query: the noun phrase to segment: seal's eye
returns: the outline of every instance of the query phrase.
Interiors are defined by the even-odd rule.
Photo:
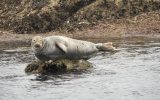
[[[33,40],[34,43],[36,40]]]

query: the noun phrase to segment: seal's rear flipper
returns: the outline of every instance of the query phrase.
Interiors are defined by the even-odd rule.
[[[97,49],[100,51],[106,51],[110,52],[111,51],[115,51],[116,50],[114,46],[113,48],[112,42],[107,42],[109,43],[100,43],[96,44]]]

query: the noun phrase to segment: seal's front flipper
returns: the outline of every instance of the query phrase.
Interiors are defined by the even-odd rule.
[[[56,46],[58,49],[64,53],[68,52],[67,51],[67,47],[65,46],[66,45],[60,42],[56,42]]]

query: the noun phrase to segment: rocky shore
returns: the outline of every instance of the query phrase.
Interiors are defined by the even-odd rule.
[[[116,38],[120,38],[124,39],[126,37],[131,37],[140,36],[150,38],[159,37],[160,33],[160,13],[158,12],[147,12],[149,13],[144,13],[136,16],[132,18],[122,19],[120,19],[115,22],[110,22],[110,23],[107,21],[101,22],[94,26],[90,27],[86,27],[85,29],[71,32],[61,31],[53,31],[44,33],[34,34],[18,34],[12,31],[7,31],[1,30],[0,33],[0,42],[6,43],[19,42],[24,43],[30,45],[30,41],[33,36],[39,35],[43,37],[54,35],[61,35],[79,39],[104,38],[102,39]]]
[[[143,21],[147,19],[149,21],[146,15],[149,12],[152,12],[156,14],[155,16],[153,15],[152,17],[156,17],[159,16],[160,10],[160,1],[158,0],[44,0],[9,0],[2,0],[2,2],[0,2],[0,30],[11,30],[16,33],[25,34],[25,33],[29,34],[44,33],[54,31],[64,31],[66,32],[81,31],[85,29],[90,27],[94,28],[99,24],[101,24],[103,28],[104,27],[116,29],[117,27],[121,29],[124,28],[128,28],[128,23],[132,23],[134,26],[141,22],[143,19]],[[105,34],[113,34],[110,31]],[[116,33],[120,31],[118,29]],[[97,33],[95,34],[99,34],[101,33]],[[105,24],[102,23],[105,22]],[[118,33],[121,34],[123,33]],[[150,13],[149,14],[150,17]]]

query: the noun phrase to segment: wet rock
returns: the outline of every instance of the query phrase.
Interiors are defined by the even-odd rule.
[[[92,67],[91,63],[85,60],[59,60],[50,62],[41,63],[43,62],[34,61],[27,65],[25,69],[25,72],[29,74],[56,74],[65,73],[79,71],[85,71]]]

